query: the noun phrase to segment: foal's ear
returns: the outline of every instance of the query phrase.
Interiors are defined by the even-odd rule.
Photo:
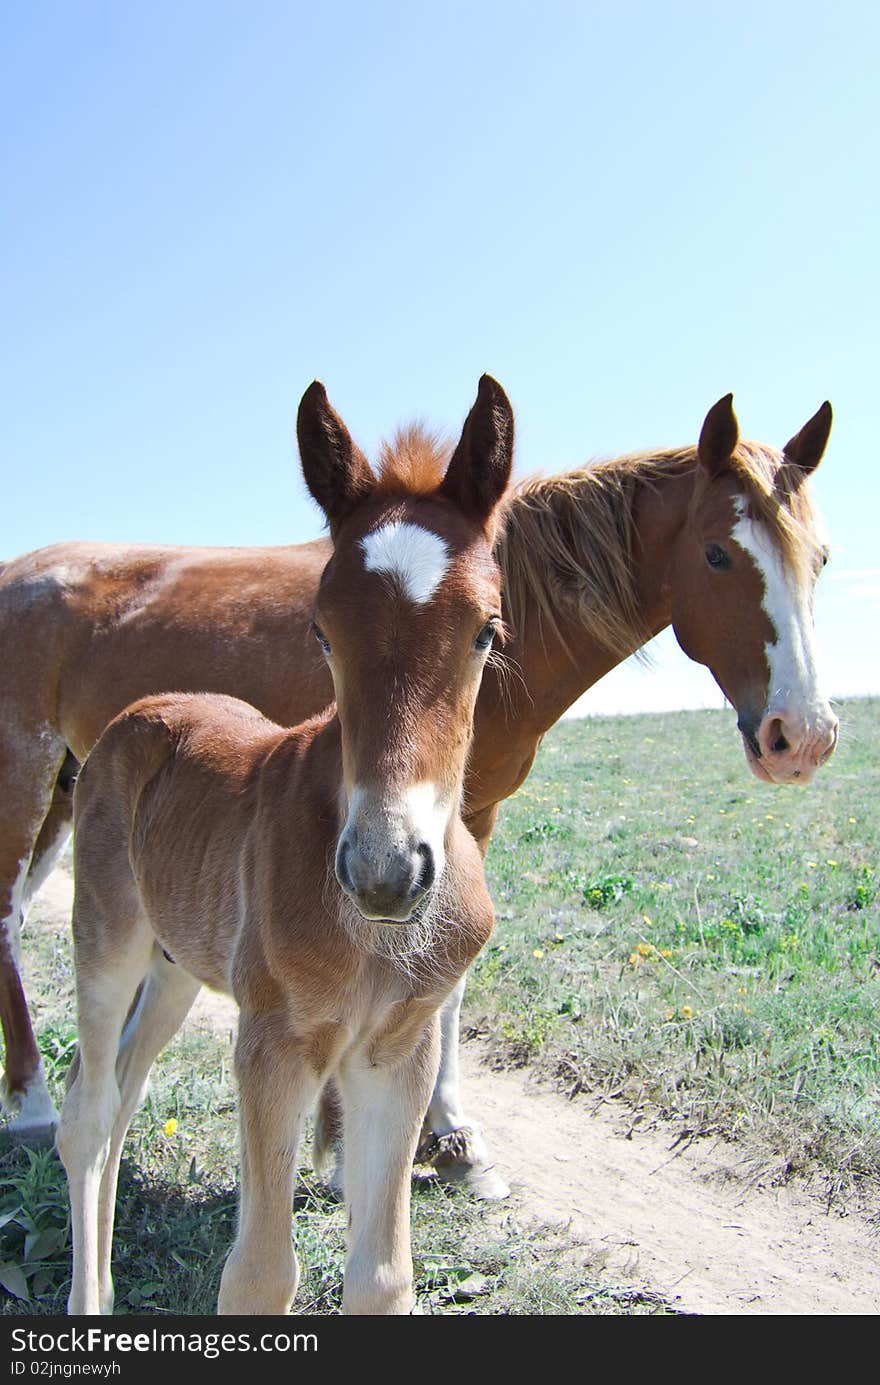
[[[711,477],[719,476],[728,466],[739,438],[738,424],[732,405],[733,396],[731,392],[719,400],[709,411],[704,421],[698,444],[698,460]]]
[[[488,521],[505,491],[509,481],[513,459],[514,421],[512,408],[502,387],[489,375],[484,374],[479,381],[477,398],[466,419],[460,440],[449,463],[440,491],[472,517],[483,522]]]
[[[333,534],[351,510],[370,493],[375,483],[372,471],[363,455],[354,443],[343,422],[331,407],[323,384],[315,380],[308,388],[300,401],[297,420],[297,435],[304,478],[313,497],[325,512]]]
[[[833,416],[830,403],[826,400],[816,413],[784,447],[783,452],[786,461],[808,474],[815,470],[822,458],[829,438]]]

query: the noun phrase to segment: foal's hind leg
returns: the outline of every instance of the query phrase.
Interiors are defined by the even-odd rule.
[[[70,1314],[91,1314],[112,1312],[112,1288],[109,1284],[109,1268],[101,1264],[101,1237],[99,1231],[101,1188],[122,1103],[116,1072],[123,1029],[133,995],[149,965],[154,941],[150,926],[130,908],[122,909],[118,929],[101,937],[78,936],[85,909],[79,888],[73,917],[77,947],[77,997],[79,1040],[79,1066],[63,1104],[56,1144],[68,1176],[73,1248],[73,1274],[68,1306]]]
[[[343,1156],[343,1118],[340,1097],[333,1078],[329,1078],[322,1089],[315,1114],[312,1147],[312,1160],[315,1173],[326,1182],[335,1195],[341,1199],[344,1195],[342,1170]]]
[[[116,1079],[119,1092],[119,1107],[114,1121],[98,1199],[98,1258],[99,1298],[103,1312],[111,1313],[114,1297],[112,1274],[112,1246],[118,1176],[123,1144],[133,1116],[144,1096],[151,1067],[156,1058],[182,1025],[200,989],[200,983],[189,973],[166,958],[161,948],[156,945],[153,950],[152,964],[140,990],[137,1005],[125,1023],[116,1064]]]
[[[241,1162],[239,1220],[236,1238],[223,1270],[218,1305],[220,1314],[288,1314],[298,1285],[299,1268],[291,1239],[291,1218],[298,1150],[303,1123],[317,1092],[320,1079],[308,1060],[303,1041],[292,1032],[286,1014],[255,1015],[242,1009],[236,1051],[236,1073],[239,1087]]]
[[[58,1118],[48,1090],[19,971],[20,937],[28,874],[35,846],[51,802],[57,777],[67,751],[62,739],[44,727],[7,720],[0,726],[0,1013],[5,1045],[5,1074],[0,1089],[0,1098],[11,1116],[7,1129],[12,1134],[33,1143],[51,1136]]]

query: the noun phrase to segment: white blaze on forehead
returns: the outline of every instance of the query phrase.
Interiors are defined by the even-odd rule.
[[[393,521],[366,536],[361,542],[367,570],[389,574],[398,580],[406,597],[415,603],[423,604],[429,601],[442,580],[449,566],[449,552],[446,544],[438,535],[417,525],[403,521]]]
[[[770,672],[767,702],[768,713],[789,706],[801,712],[809,722],[816,713],[826,710],[827,704],[821,693],[813,644],[809,588],[807,578],[799,581],[786,567],[765,526],[745,516],[745,503],[740,498],[737,502],[739,518],[732,530],[732,539],[750,555],[764,583],[763,607],[776,632],[776,640],[767,644],[766,651]]]

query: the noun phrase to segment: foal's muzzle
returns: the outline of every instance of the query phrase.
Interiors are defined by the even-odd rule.
[[[412,849],[387,849],[376,856],[358,846],[356,833],[345,831],[339,840],[335,861],[335,873],[340,886],[352,900],[362,915],[368,920],[405,923],[430,892],[436,880],[436,864],[433,850],[427,842],[420,842]]]
[[[339,884],[367,920],[406,923],[434,888],[445,867],[445,835],[453,808],[431,782],[424,782],[391,789],[356,784],[350,792],[346,819],[336,849],[335,872]]]

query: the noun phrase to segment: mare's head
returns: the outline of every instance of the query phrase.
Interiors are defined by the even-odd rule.
[[[315,607],[314,634],[330,666],[341,726],[344,824],[336,846],[335,873],[341,887],[367,919],[405,923],[428,901],[444,869],[446,836],[459,807],[476,697],[487,656],[501,625],[500,573],[493,555],[497,507],[509,481],[513,444],[513,415],[503,389],[486,375],[444,474],[441,451],[416,429],[386,448],[378,474],[373,473],[317,381],[304,394],[298,417],[298,439],[306,485],[327,516],[335,551],[322,576]]]
[[[822,459],[831,427],[832,410],[827,401],[781,451],[741,440],[730,394],[708,411],[698,443],[696,480],[686,522],[676,545],[670,570],[673,626],[679,642],[689,656],[708,666],[736,712],[749,765],[758,777],[773,782],[807,782],[834,751],[839,724],[819,685],[813,642],[812,597],[817,576],[827,557],[819,521],[810,498],[808,478]]]

